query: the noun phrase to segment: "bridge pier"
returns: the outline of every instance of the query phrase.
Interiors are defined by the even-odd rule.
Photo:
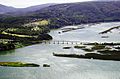
[[[50,44],[50,40],[48,43]]]
[[[59,45],[59,40],[58,43]]]
[[[73,42],[70,43],[73,44]]]
[[[68,45],[68,42],[67,43]]]
[[[64,44],[64,41],[61,43]]]
[[[43,42],[46,44],[46,41]]]

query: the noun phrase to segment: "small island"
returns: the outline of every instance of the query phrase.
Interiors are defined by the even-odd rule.
[[[63,47],[63,49],[70,49],[72,47]]]
[[[102,54],[92,53],[88,53],[84,55],[74,54],[61,54],[53,53],[53,56],[60,57],[65,57],[74,58],[78,58],[91,59],[96,59],[105,60],[109,60],[120,61],[120,55],[114,54],[111,55],[107,54]],[[111,53],[113,53],[112,51]],[[118,51],[117,50],[117,52],[118,52]],[[119,50],[119,52],[120,52],[120,51]]]
[[[120,49],[119,51],[120,46],[119,48],[120,43],[86,43],[88,44],[74,46],[75,49],[79,49],[84,51],[85,52],[84,56],[83,54],[68,54],[58,53],[60,54],[56,53],[53,53],[53,56],[59,57],[63,57],[76,58],[92,59],[107,60],[111,60],[120,61]],[[92,47],[87,47],[90,46]]]
[[[9,67],[39,67],[40,65],[32,63],[28,63],[18,62],[0,62],[0,66]]]
[[[104,31],[99,33],[100,34],[104,34],[110,32],[115,29],[119,29],[120,27],[120,26],[116,26],[111,28],[110,28]]]

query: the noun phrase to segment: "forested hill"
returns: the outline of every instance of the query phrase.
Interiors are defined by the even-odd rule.
[[[33,13],[33,17],[36,17],[49,19],[53,20],[50,22],[54,22],[54,24],[60,24],[58,25],[63,26],[69,24],[69,25],[74,24],[86,23],[95,22],[113,21],[119,21],[120,19],[120,1],[112,1],[108,2],[88,2],[78,3],[62,4],[56,5],[49,7],[46,8],[42,10],[36,11],[34,15]]]
[[[0,14],[3,14],[7,12],[12,12],[17,10],[17,9],[13,7],[7,6],[0,4]]]
[[[69,25],[85,23],[96,22],[113,21],[120,21],[120,1],[95,1],[91,2],[87,2],[75,3],[59,4],[47,7],[33,12],[29,12],[26,16],[18,17],[10,18],[12,17],[1,19],[0,20],[1,23],[7,22],[5,23],[10,23],[14,24],[23,23],[31,21],[38,19],[38,20],[45,19],[43,20],[48,20],[50,21],[49,26],[49,27],[53,28],[57,28],[62,26]],[[7,16],[9,16],[8,14]]]
[[[33,11],[39,10],[43,8],[48,7],[52,5],[56,5],[53,3],[47,3],[49,4],[44,4],[32,6],[24,8],[16,8],[9,6],[5,6],[7,5],[0,4],[0,14],[4,14],[3,15],[5,14],[8,15],[6,14],[14,16],[23,15],[23,17],[25,13],[26,14],[30,12],[35,12]]]

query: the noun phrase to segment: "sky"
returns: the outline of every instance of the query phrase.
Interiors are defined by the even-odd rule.
[[[23,8],[31,6],[43,4],[50,3],[65,3],[78,2],[90,1],[92,0],[0,0],[0,4],[1,4],[14,7],[19,8]]]

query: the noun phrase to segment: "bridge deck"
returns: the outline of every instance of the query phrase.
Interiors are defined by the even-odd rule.
[[[75,41],[68,41],[62,40],[64,41],[60,40],[54,40],[52,41],[43,41],[43,43],[48,44],[87,44],[88,42]]]

